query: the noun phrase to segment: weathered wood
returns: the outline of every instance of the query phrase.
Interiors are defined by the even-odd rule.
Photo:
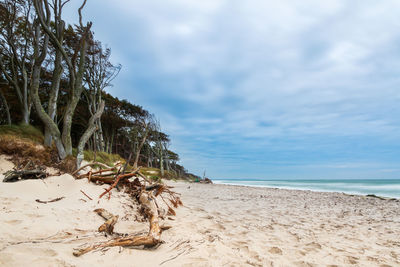
[[[106,222],[99,227],[98,230],[100,232],[105,232],[110,235],[113,234],[114,226],[118,220],[119,216],[117,215],[115,216],[104,209],[97,209],[93,211],[106,220]]]
[[[132,173],[118,175],[118,176],[115,180],[113,184],[99,196],[99,198],[103,197],[106,193],[110,192],[118,183],[121,179],[124,179],[129,178],[135,176],[138,171],[141,168],[137,168],[137,169],[131,172]]]
[[[92,175],[96,175],[100,174],[102,176],[108,175],[112,175],[116,173],[113,173],[103,174],[104,172],[113,171],[117,169],[114,167],[111,168],[98,170],[99,171],[90,171]],[[89,173],[85,173],[87,174],[83,174],[76,177],[77,179],[78,177],[78,179],[87,177]],[[76,170],[75,172],[72,174],[76,174]],[[86,167],[87,167],[87,165],[83,166]],[[104,166],[106,166],[105,164]],[[81,167],[80,169],[82,169]]]
[[[106,169],[115,169],[115,167],[111,167],[105,164],[98,162],[91,162],[93,163],[89,163],[81,167],[72,173],[72,175],[75,175],[76,174],[83,169],[87,167],[89,167],[97,165],[102,167]]]
[[[45,204],[59,201],[65,198],[66,197],[58,197],[60,198],[56,198],[48,201],[43,201],[38,199],[34,200],[39,203]]]
[[[139,202],[144,209],[144,211],[148,217],[150,222],[150,228],[149,233],[148,235],[153,237],[156,241],[160,242],[161,233],[161,229],[159,223],[158,212],[156,204],[155,199],[152,192],[144,192],[142,191],[139,197]]]
[[[82,194],[83,194],[90,200],[94,200],[82,190],[80,190]]]
[[[133,237],[116,238],[111,240],[104,243],[97,244],[81,249],[77,249],[77,251],[73,252],[74,256],[78,257],[91,251],[101,248],[112,247],[116,246],[127,247],[139,246],[152,247],[160,243],[157,239],[156,241],[152,236],[131,236]]]
[[[42,179],[47,177],[48,175],[46,172],[40,169],[36,169],[34,170],[14,170],[4,173],[4,177],[3,182],[15,182],[20,180],[33,179]]]
[[[142,191],[139,196],[139,201],[145,213],[149,219],[150,226],[149,231],[147,235],[127,237],[122,238],[118,237],[104,243],[92,245],[83,249],[79,249],[72,254],[77,257],[78,257],[91,251],[101,248],[111,247],[116,246],[127,247],[138,246],[153,247],[161,243],[161,234],[162,230],[166,230],[170,227],[160,227],[157,208],[154,197],[152,192]],[[108,218],[113,215],[103,209],[98,209],[96,212],[104,218]]]

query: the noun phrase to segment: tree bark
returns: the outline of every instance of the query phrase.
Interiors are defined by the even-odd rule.
[[[61,77],[63,72],[62,61],[62,53],[56,49],[55,54],[54,68],[53,71],[51,88],[48,107],[48,114],[50,118],[54,121],[56,116],[57,108],[57,104],[60,85]],[[65,24],[62,20],[58,24],[56,33],[58,40],[62,43],[63,41],[64,31],[63,31]],[[47,127],[45,127],[45,135],[44,140],[45,146],[51,146],[52,140],[51,130]]]
[[[97,111],[90,119],[88,125],[88,127],[80,139],[77,150],[77,168],[79,168],[84,156],[83,153],[85,145],[88,140],[96,130],[96,126],[95,121],[100,119],[101,116],[104,110],[105,103],[106,102],[102,101]]]
[[[133,168],[137,168],[141,150],[147,138],[149,130],[148,129],[148,125],[146,125],[145,128],[145,132],[140,144],[138,146],[136,151],[135,160],[133,166]]]
[[[6,99],[1,89],[0,90],[0,97],[2,100],[4,107],[6,111],[7,119],[7,124],[10,125],[12,124],[11,119],[9,107]]]
[[[54,121],[45,111],[42,105],[39,95],[38,91],[40,83],[40,75],[42,64],[46,56],[48,45],[49,38],[46,34],[42,47],[41,52],[39,50],[41,32],[38,24],[35,30],[34,53],[34,58],[35,58],[32,72],[31,93],[35,108],[36,111],[39,117],[44,124],[49,130],[54,139],[59,157],[63,160],[66,156],[64,146],[62,142],[60,132],[57,125]],[[46,22],[50,24],[49,16],[47,16]]]
[[[72,146],[71,133],[72,119],[75,112],[76,107],[78,103],[83,90],[84,89],[82,84],[85,61],[87,48],[88,46],[87,41],[85,36],[84,36],[81,43],[80,57],[79,68],[76,74],[76,78],[71,89],[70,100],[68,102],[66,110],[64,116],[62,138],[63,142],[67,155],[72,155]],[[75,70],[76,69],[71,69],[70,72]],[[90,28],[86,29],[89,30]]]
[[[22,123],[25,124],[29,124],[30,113],[30,109],[28,101],[28,75],[25,66],[22,68],[23,80],[23,104],[22,102],[23,108],[23,118]]]
[[[164,177],[164,163],[163,152],[161,149],[160,154],[160,159],[159,157],[160,163],[160,169],[161,177]]]

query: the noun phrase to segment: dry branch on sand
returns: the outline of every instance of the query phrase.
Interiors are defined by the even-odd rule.
[[[34,170],[17,170],[9,171],[4,174],[4,177],[3,182],[15,182],[20,180],[33,179],[42,179],[47,177],[47,173],[45,171],[38,169]]]
[[[103,217],[106,221],[105,223],[101,225],[98,229],[99,232],[105,232],[110,235],[113,234],[114,226],[118,220],[119,216],[115,216],[104,209],[97,209],[93,211],[96,212],[99,216]]]
[[[35,165],[32,161],[28,161],[28,163],[21,169],[16,169],[5,172],[3,182],[15,182],[20,180],[35,179],[42,179],[47,177],[49,175],[45,172],[44,167]]]
[[[66,197],[58,197],[60,198],[51,199],[53,200],[43,201],[39,199],[34,200],[39,203],[45,204],[59,201],[65,198]]]
[[[144,175],[140,173],[140,168],[138,168],[126,174],[123,172],[110,173],[94,172],[90,171],[82,175],[78,175],[78,172],[74,173],[80,178],[87,178],[92,182],[99,183],[99,182],[111,184],[109,188],[98,197],[100,198],[108,193],[110,194],[112,189],[119,185],[125,187],[125,192],[130,195],[133,199],[137,200],[141,207],[141,210],[149,222],[149,232],[144,235],[130,235],[123,237],[119,236],[103,243],[95,244],[89,246],[81,249],[76,249],[73,255],[78,257],[91,251],[103,248],[116,246],[129,247],[136,247],[140,246],[149,247],[154,247],[162,243],[161,236],[162,231],[171,228],[170,226],[160,226],[160,219],[163,218],[157,200],[157,196],[161,197],[167,205],[169,214],[175,214],[175,212],[165,201],[162,194],[168,194],[170,202],[176,207],[183,204],[177,194],[169,189],[170,187],[157,183],[150,182]],[[105,232],[111,235],[113,233],[114,225],[118,222],[118,217],[103,209],[96,209],[95,212],[106,220],[98,229],[99,232]],[[135,177],[132,182],[128,179]],[[108,171],[113,168],[108,168]]]

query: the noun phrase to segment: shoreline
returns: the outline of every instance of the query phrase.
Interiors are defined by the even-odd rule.
[[[374,195],[374,196],[390,200],[400,200],[400,196],[396,196],[392,195],[393,196],[378,194],[365,193],[358,191],[343,191],[324,189],[318,189],[306,188],[298,187],[292,186],[294,187],[286,186],[288,187],[282,186],[260,185],[255,185],[241,184],[233,183],[219,182],[223,180],[212,180],[214,184],[219,185],[244,186],[243,187],[265,188],[276,189],[290,190],[299,191],[322,192],[329,193],[339,193],[347,195],[351,195],[364,196],[366,197]],[[279,181],[277,180],[250,180],[253,181]],[[246,181],[244,180],[239,180],[242,181]],[[397,179],[392,179],[395,180]],[[297,180],[292,180],[295,181]]]

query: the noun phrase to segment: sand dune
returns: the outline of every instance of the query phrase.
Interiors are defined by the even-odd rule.
[[[161,234],[165,243],[153,250],[124,249],[116,247],[89,253],[78,258],[72,255],[73,249],[107,239],[95,230],[104,221],[92,211],[96,208],[104,208],[121,217],[114,230],[120,233],[135,233],[146,232],[148,225],[140,221],[135,203],[121,192],[114,191],[110,200],[103,199],[98,203],[97,198],[107,187],[88,184],[85,180],[77,181],[67,174],[42,180],[34,180],[11,183],[0,183],[0,266],[7,266],[222,266],[400,266],[400,202],[333,193],[328,193],[219,185],[171,183],[182,196],[184,207],[178,208],[175,220],[165,221],[173,227]],[[56,202],[45,204],[38,203],[34,199],[47,200],[62,196],[66,198]],[[13,166],[2,157],[0,167],[1,173]],[[86,198],[80,190],[92,197],[93,202]]]

